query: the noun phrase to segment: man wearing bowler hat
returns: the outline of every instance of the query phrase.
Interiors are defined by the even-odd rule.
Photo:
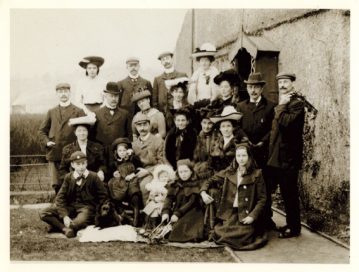
[[[71,86],[67,83],[60,83],[56,85],[56,94],[59,100],[59,105],[53,108],[48,111],[45,119],[40,126],[39,131],[40,140],[46,148],[46,158],[49,164],[49,169],[52,187],[55,191],[57,193],[60,188],[60,183],[59,170],[62,154],[62,150],[64,146],[75,140],[74,128],[68,125],[69,119],[77,117],[84,116],[85,112],[78,107],[72,104],[70,100],[71,92]]]
[[[272,185],[279,184],[281,193],[284,203],[286,215],[286,225],[280,228],[279,238],[288,238],[300,235],[301,230],[299,201],[298,184],[298,174],[302,164],[303,138],[304,116],[305,118],[304,102],[295,95],[295,90],[293,84],[296,78],[295,74],[284,72],[278,74],[276,78],[278,82],[279,92],[279,103],[275,108],[275,113],[270,136],[269,151],[269,158],[268,162],[270,178]]]
[[[171,98],[169,91],[166,87],[165,82],[167,80],[183,77],[187,77],[186,73],[179,72],[175,70],[173,62],[173,52],[162,52],[158,57],[164,69],[163,73],[154,79],[152,95],[152,100],[153,106],[162,112],[166,112],[168,103]]]
[[[128,76],[122,80],[117,83],[119,88],[121,92],[119,105],[124,109],[128,110],[129,114],[130,121],[131,121],[136,111],[138,111],[135,104],[132,103],[131,100],[132,97],[135,92],[141,89],[146,89],[152,92],[152,86],[150,82],[139,75],[140,66],[140,62],[138,58],[134,57],[129,57],[126,61],[126,65],[128,72]]]
[[[116,82],[108,82],[104,91],[104,106],[99,109],[95,112],[97,121],[94,128],[96,141],[97,141],[103,145],[105,151],[106,165],[110,165],[111,161],[113,157],[111,153],[111,146],[114,140],[120,137],[132,137],[131,128],[131,123],[130,123],[128,111],[119,107],[118,104],[119,104],[120,90]]]
[[[258,166],[262,170],[266,185],[267,191],[267,199],[271,197],[271,192],[267,175],[267,166],[269,143],[269,139],[272,123],[274,116],[274,110],[275,104],[266,99],[262,94],[264,86],[266,83],[263,79],[261,73],[253,73],[249,75],[248,80],[244,80],[244,82],[247,86],[247,90],[249,98],[239,103],[236,109],[244,115],[240,121],[240,126],[245,137],[247,137],[252,148],[252,153]],[[271,206],[270,207],[271,201],[269,200],[267,204],[264,216],[266,227],[268,229],[276,229],[275,223],[271,219],[272,215]]]

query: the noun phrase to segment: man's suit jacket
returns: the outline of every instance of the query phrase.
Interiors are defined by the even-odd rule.
[[[129,76],[124,79],[118,82],[118,86],[121,91],[122,91],[120,97],[120,101],[119,105],[123,108],[129,111],[129,113],[131,118],[131,120],[134,115],[135,111],[135,105],[131,103],[131,99],[134,92],[138,90],[139,88],[143,88],[148,89],[151,93],[152,91],[152,87],[151,82],[139,76],[136,80],[132,80]]]
[[[52,147],[46,147],[47,151],[46,156],[47,161],[60,161],[62,156],[62,151],[63,147],[76,139],[74,132],[74,127],[68,125],[69,118],[73,118],[80,117],[85,115],[84,111],[78,107],[72,104],[71,104],[62,111],[63,115],[61,117],[60,109],[60,105],[53,108],[48,111],[45,119],[40,126],[39,131],[40,140],[45,147],[48,141],[52,141],[56,144]]]
[[[99,142],[104,146],[105,150],[109,148],[115,139],[121,137],[132,137],[131,128],[131,123],[129,122],[128,111],[120,108],[116,108],[114,115],[111,116],[110,109],[105,106],[95,111],[97,121],[95,125],[95,139]]]
[[[184,73],[175,71],[173,72],[168,74],[164,73],[154,79],[152,95],[152,101],[153,107],[154,107],[163,112],[166,112],[167,108],[168,101],[170,98],[169,90],[166,88],[165,84],[165,80],[173,79],[181,77],[186,77],[188,76]]]

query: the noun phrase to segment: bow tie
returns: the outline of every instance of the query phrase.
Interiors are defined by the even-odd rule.
[[[80,186],[82,184],[82,180],[85,179],[85,176],[83,175],[80,176],[75,179],[77,185]]]

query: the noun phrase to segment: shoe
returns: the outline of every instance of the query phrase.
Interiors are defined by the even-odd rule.
[[[296,237],[300,235],[300,232],[296,231],[293,231],[288,228],[287,229],[279,233],[278,238],[283,239],[289,238]]]
[[[286,225],[285,226],[277,227],[277,229],[279,232],[283,232],[287,230],[288,229],[290,228]]]
[[[280,229],[278,228],[273,220],[269,220],[266,224],[265,228],[267,229],[265,230],[270,230],[268,231],[272,230],[276,231]]]
[[[73,229],[69,228],[65,228],[62,230],[65,235],[67,238],[71,238],[75,237],[75,233]]]
[[[48,234],[61,232],[61,230],[58,230],[60,229],[53,227],[55,226],[47,226],[46,229],[46,231]]]

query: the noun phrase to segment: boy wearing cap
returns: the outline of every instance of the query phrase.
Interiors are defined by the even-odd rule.
[[[52,186],[56,193],[60,187],[59,170],[63,147],[71,142],[75,140],[74,128],[68,125],[68,121],[72,118],[83,116],[85,116],[85,112],[81,109],[71,103],[70,98],[71,93],[70,88],[70,84],[66,83],[60,83],[56,85],[56,94],[59,100],[59,105],[53,108],[48,111],[45,119],[40,126],[39,131],[40,140],[46,148],[46,158],[49,164],[49,169]]]
[[[50,225],[49,233],[51,231],[59,231],[64,233],[69,238],[75,237],[77,231],[92,223],[95,215],[96,207],[100,202],[107,198],[107,192],[102,181],[99,178],[96,173],[87,170],[87,159],[85,154],[80,151],[76,151],[70,156],[71,165],[74,170],[66,175],[60,190],[55,199],[54,205],[40,212],[40,219]]]
[[[286,215],[286,226],[279,228],[280,233],[278,238],[288,238],[300,235],[301,229],[298,184],[298,176],[302,163],[304,116],[305,118],[304,103],[302,100],[295,96],[295,91],[293,83],[296,78],[295,74],[289,73],[279,73],[276,77],[279,88],[279,103],[275,108],[275,113],[270,136],[269,149],[269,161],[268,159],[269,172],[272,185],[279,184],[281,193],[284,203]]]
[[[122,80],[117,83],[120,90],[122,91],[119,104],[121,107],[129,111],[130,120],[131,122],[134,115],[138,110],[135,105],[131,103],[131,99],[135,92],[141,89],[145,89],[152,92],[152,86],[150,82],[146,79],[142,78],[139,74],[140,66],[140,62],[138,58],[134,57],[131,57],[126,60],[126,67],[128,72],[128,76]]]
[[[167,88],[164,81],[181,77],[187,77],[186,73],[179,72],[175,70],[173,62],[173,52],[162,52],[158,57],[165,71],[159,76],[155,77],[153,85],[152,98],[153,107],[157,108],[162,112],[166,112],[169,101],[171,97]]]
[[[240,124],[241,129],[245,137],[247,137],[251,146],[251,150],[258,167],[262,170],[267,190],[267,203],[265,209],[265,223],[267,229],[276,229],[275,223],[271,220],[272,214],[271,207],[267,204],[270,204],[271,192],[267,175],[267,166],[269,143],[269,138],[271,129],[272,121],[274,117],[274,110],[275,104],[266,99],[262,94],[264,86],[266,83],[263,79],[261,73],[253,73],[249,75],[248,80],[244,80],[244,83],[247,84],[247,91],[249,95],[249,98],[239,103],[236,109],[243,114]]]

